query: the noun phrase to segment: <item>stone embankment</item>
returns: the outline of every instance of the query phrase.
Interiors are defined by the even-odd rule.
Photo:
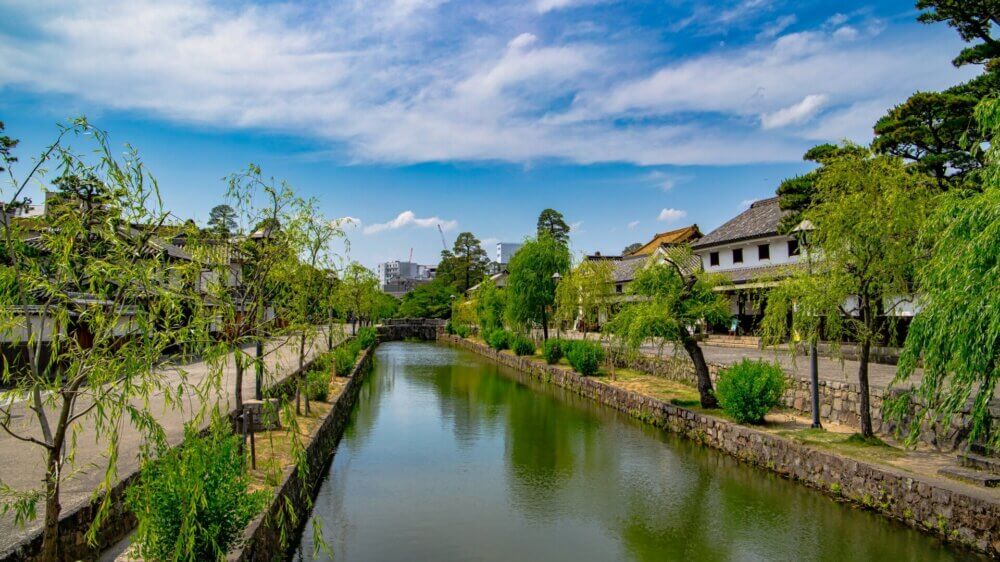
[[[572,371],[492,349],[475,341],[442,334],[440,340],[472,351],[517,371],[520,375],[552,383],[607,405],[659,427],[678,433],[749,463],[813,487],[839,499],[846,500],[940,537],[944,540],[969,547],[994,557],[1000,557],[1000,503],[992,495],[973,493],[891,467],[864,462],[816,449],[776,435],[676,406],[642,394],[605,384],[594,378],[583,377]],[[655,365],[657,374],[669,366],[677,377],[683,376],[679,364]],[[836,393],[829,394],[832,403]]]
[[[243,538],[227,557],[228,562],[260,562],[284,559],[287,550],[294,545],[294,537],[299,537],[311,511],[311,504],[319,485],[327,471],[334,451],[348,423],[364,379],[370,370],[374,350],[364,349],[360,354],[351,372],[349,381],[313,434],[305,450],[307,469],[305,478],[300,478],[296,465],[285,468],[281,482],[269,506],[249,524],[244,531]]]

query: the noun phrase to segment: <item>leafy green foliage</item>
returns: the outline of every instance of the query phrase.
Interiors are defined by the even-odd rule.
[[[463,232],[457,236],[453,246],[452,257],[454,264],[451,272],[454,277],[453,285],[458,293],[463,293],[470,287],[481,281],[485,275],[489,260],[487,254],[483,249],[479,240],[470,232]]]
[[[315,367],[307,374],[306,391],[310,400],[326,402],[329,397],[330,371]]]
[[[208,227],[214,232],[221,235],[226,236],[236,231],[238,226],[236,212],[231,206],[224,204],[213,207],[210,211],[207,223]]]
[[[512,336],[510,344],[511,349],[516,355],[521,356],[534,355],[536,348],[533,340],[526,336],[519,334]]]
[[[720,372],[717,383],[716,394],[724,411],[740,423],[749,423],[756,424],[763,423],[765,414],[779,404],[786,386],[786,379],[782,370],[778,365],[765,362],[745,359]]]
[[[614,263],[607,260],[588,260],[583,261],[560,281],[556,287],[555,304],[555,316],[557,320],[567,323],[570,327],[576,326],[578,320],[582,320],[584,333],[588,325],[597,323],[600,319],[610,316],[614,284]]]
[[[849,337],[858,342],[861,348],[858,375],[861,388],[861,428],[864,435],[872,435],[868,387],[868,356],[871,346],[887,339],[896,312],[913,300],[912,282],[917,264],[926,256],[927,247],[920,235],[937,191],[932,179],[907,169],[900,159],[881,155],[858,154],[853,151],[827,162],[816,186],[814,205],[802,215],[816,228],[810,234],[805,255],[807,263],[813,263],[812,254],[822,255],[822,260],[799,272],[770,294],[761,332],[766,344],[779,343],[794,333],[808,341],[819,340],[821,326],[824,337],[835,341]]]
[[[550,338],[543,343],[542,353],[547,363],[551,365],[559,363],[563,356],[564,352],[564,341],[557,338]]]
[[[596,342],[581,340],[572,340],[569,344],[566,350],[566,357],[571,366],[579,373],[585,376],[589,376],[597,374],[605,357],[605,352],[602,346]]]
[[[503,323],[507,300],[506,291],[497,287],[494,281],[487,279],[478,286],[473,295],[475,315],[482,333],[498,328],[503,327]]]
[[[910,420],[909,441],[915,442],[922,425],[935,424],[941,427],[951,427],[954,418],[971,403],[970,439],[987,441],[995,450],[1000,449],[1000,429],[990,423],[989,404],[995,393],[1000,375],[1000,218],[1000,169],[997,164],[997,150],[995,142],[989,155],[989,165],[984,175],[985,189],[981,194],[948,193],[929,221],[924,238],[932,244],[930,256],[918,269],[916,278],[923,294],[921,312],[913,319],[893,385],[908,381],[922,362],[923,374],[913,394],[921,400],[915,401],[907,394],[888,403],[888,412],[901,423],[909,416],[911,406],[917,410]],[[1000,102],[990,100],[982,104],[976,113],[981,125],[995,139],[1000,131]]]
[[[570,257],[568,249],[551,236],[542,236],[537,239],[527,241],[512,258],[508,267],[509,273],[506,289],[507,301],[505,316],[510,325],[519,328],[527,328],[534,322],[542,325],[546,340],[548,332],[548,317],[555,300],[556,281],[552,274],[566,275],[570,266]]]
[[[269,495],[267,491],[252,492],[239,436],[233,434],[226,421],[216,420],[207,436],[201,436],[191,427],[186,428],[184,446],[170,451],[157,460],[143,467],[139,483],[127,491],[127,503],[130,510],[137,515],[138,525],[134,540],[144,558],[152,560],[224,560],[229,548],[252,518],[266,505]]]
[[[1000,8],[995,0],[917,0],[916,7],[923,12],[918,16],[918,20],[924,23],[946,22],[950,26],[956,29],[963,40],[976,43],[962,50],[953,62],[957,66],[969,64],[987,64],[1000,56],[1000,38],[993,37],[992,33],[1000,16]]]
[[[819,167],[805,174],[787,179],[781,182],[777,190],[777,194],[779,198],[779,206],[785,213],[779,225],[779,231],[788,233],[801,223],[803,213],[812,206],[816,183],[824,171],[824,164],[836,158],[854,152],[864,151],[853,145],[839,146],[827,143],[810,148],[803,156],[803,160],[818,163]]]
[[[494,330],[493,330],[484,335],[484,339],[490,347],[496,350],[502,350],[510,348],[511,338],[511,333],[505,330],[499,328]]]
[[[471,333],[471,327],[464,325],[460,325],[454,328],[454,333],[460,337],[467,338]]]
[[[622,255],[629,255],[643,247],[644,244],[640,242],[635,242],[626,246],[622,251]]]
[[[358,339],[354,339],[340,346],[334,350],[334,368],[337,376],[346,376],[350,375],[362,347]]]
[[[564,246],[568,246],[570,229],[561,213],[551,208],[547,208],[542,211],[539,216],[537,222],[537,237],[542,238],[547,236]]]
[[[361,348],[365,349],[373,347],[377,340],[377,335],[375,327],[363,327],[358,330],[356,336],[358,344]]]
[[[942,188],[965,184],[975,184],[976,172],[982,165],[983,151],[978,147],[981,136],[972,113],[980,98],[955,87],[943,92],[919,92],[892,109],[875,124],[875,137],[872,147],[875,151],[900,157],[912,162],[916,169],[934,177]]]
[[[455,288],[448,284],[442,279],[436,279],[428,283],[419,286],[404,295],[397,313],[399,317],[410,318],[448,318],[451,314],[453,300],[459,296]]]

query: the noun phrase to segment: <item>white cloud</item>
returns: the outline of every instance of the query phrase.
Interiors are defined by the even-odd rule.
[[[849,26],[845,26],[838,28],[833,34],[834,39],[850,41],[857,38],[859,34],[858,30],[853,27]]]
[[[815,115],[827,101],[827,96],[819,94],[810,94],[803,98],[800,102],[771,113],[761,115],[761,124],[763,129],[771,129],[784,127],[805,122]]]
[[[346,229],[351,228],[355,228],[359,227],[362,223],[361,219],[354,217],[350,216],[346,216],[334,220],[333,222],[338,225],[342,228]]]
[[[605,0],[537,0],[535,7],[538,13],[544,14],[553,11],[575,7],[599,3]]]
[[[663,208],[658,217],[658,221],[670,222],[674,222],[678,220],[683,219],[687,215],[686,211],[672,208]]]
[[[771,39],[781,34],[785,29],[797,22],[797,17],[793,14],[789,14],[779,18],[765,27],[758,33],[756,37],[758,40],[763,39]]]
[[[443,230],[451,230],[457,226],[457,221],[451,220],[443,220],[436,216],[425,218],[418,218],[413,211],[408,210],[400,213],[397,217],[390,221],[383,223],[377,223],[365,226],[363,230],[364,234],[373,234],[389,230],[396,230],[404,227],[411,226],[422,228],[436,228],[439,224]]]
[[[636,220],[629,222],[627,226],[629,230],[634,230],[640,225],[640,221]]]
[[[625,162],[643,165],[686,164],[728,164],[799,159],[815,135],[834,126],[826,117],[877,100],[902,100],[914,91],[940,89],[969,76],[975,69],[954,70],[950,64],[951,44],[902,33],[873,39],[880,26],[859,24],[853,42],[834,38],[847,20],[825,24],[817,30],[786,34],[740,47],[720,47],[695,55],[671,55],[655,59],[613,36],[522,33],[527,29],[550,29],[536,24],[540,6],[552,11],[593,2],[589,0],[541,0],[520,6],[454,3],[444,9],[442,0],[370,0],[363,2],[250,4],[217,0],[113,0],[96,2],[49,1],[38,3],[3,3],[3,17],[17,23],[17,36],[0,32],[0,96],[12,88],[68,96],[67,108],[78,104],[125,111],[208,128],[261,130],[314,138],[338,149],[330,153],[352,162],[505,161],[528,165],[544,158],[580,163]],[[818,92],[828,96],[815,129],[760,129],[761,115],[773,116]],[[740,14],[755,16],[771,9],[771,1],[739,0],[700,15],[741,25]],[[476,12],[475,25],[468,25],[468,10]],[[703,114],[717,114],[721,119],[701,120]]]
[[[579,233],[584,223],[584,221],[575,221],[577,222],[570,223],[569,228],[570,226],[570,232]]]

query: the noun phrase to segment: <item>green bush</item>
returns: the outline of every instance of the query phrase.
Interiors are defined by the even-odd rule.
[[[464,325],[459,325],[454,328],[455,334],[462,338],[466,338],[470,335],[471,331],[469,327]]]
[[[451,320],[448,320],[445,324],[444,329],[445,333],[451,335],[457,334],[456,333],[455,327],[453,324]]]
[[[587,376],[593,375],[598,372],[601,363],[604,359],[605,353],[603,348],[599,343],[586,341],[577,340],[570,343],[569,348],[566,352],[566,357],[573,368],[582,375]]]
[[[370,348],[375,345],[377,337],[376,331],[374,327],[366,327],[359,329],[356,335],[356,340],[361,348]]]
[[[159,459],[143,467],[138,484],[128,490],[126,500],[128,507],[138,517],[138,526],[134,540],[142,557],[148,560],[223,560],[229,548],[250,521],[267,503],[270,492],[265,490],[251,492],[245,457],[240,448],[240,437],[233,434],[227,421],[215,421],[207,436],[202,436],[192,427],[186,428],[183,447],[170,450]]]
[[[526,336],[522,335],[516,335],[512,337],[511,348],[516,355],[523,356],[534,355],[536,348],[533,340]]]
[[[542,351],[546,361],[549,364],[557,364],[563,356],[563,349],[565,342],[557,338],[553,338],[545,341],[543,345]]]
[[[316,401],[326,402],[329,397],[330,374],[329,370],[311,370],[306,377],[306,389],[309,400]]]
[[[353,368],[356,361],[358,351],[350,344],[345,344],[338,348],[334,352],[334,368],[337,376],[348,376]]]
[[[489,346],[498,351],[510,348],[511,334],[505,330],[501,329],[496,329],[487,334],[486,340]]]
[[[780,403],[786,384],[786,379],[782,370],[778,365],[765,362],[746,359],[720,372],[716,390],[716,394],[724,411],[740,423],[763,423],[765,414],[772,408]]]

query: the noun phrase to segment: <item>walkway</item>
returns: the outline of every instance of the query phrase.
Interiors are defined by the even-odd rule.
[[[763,359],[767,361],[777,361],[789,375],[803,379],[809,379],[809,357],[804,355],[792,356],[785,350],[727,346],[715,346],[703,343],[701,346],[707,362],[711,364],[730,365],[745,359]],[[857,383],[859,363],[853,360],[840,360],[821,356],[818,361],[820,380]],[[896,365],[869,363],[870,386],[874,389],[884,390],[896,374]],[[677,356],[687,359],[687,353],[682,349],[676,349],[672,343],[667,343],[662,347],[662,357]],[[655,345],[647,344],[640,349],[645,355],[656,356],[661,354],[661,350]],[[581,337],[580,332],[563,332],[560,337],[576,339]],[[918,370],[910,380],[919,381],[920,371]],[[597,340],[598,334],[589,334],[587,338]]]
[[[88,435],[87,426],[81,426],[76,453],[78,472],[62,483],[61,498],[64,515],[73,511],[80,505],[90,501],[93,491],[102,480],[107,466],[105,458],[106,443],[97,443]],[[38,489],[44,477],[44,457],[40,447],[17,440],[4,433],[0,437],[0,481],[16,490]],[[184,425],[201,404],[191,404],[183,410],[168,408],[161,393],[150,398],[150,408],[163,426],[170,444],[175,445],[182,441]],[[298,368],[298,337],[270,341],[265,347],[268,370],[276,380]],[[0,553],[5,552],[27,534],[42,527],[44,503],[39,505],[38,517],[23,528],[15,525],[11,514],[0,517]],[[139,434],[129,423],[122,430],[118,468],[119,479],[126,477],[138,468],[138,457],[128,453],[138,450],[141,440]],[[209,366],[204,362],[194,362],[161,371],[175,388],[182,375],[181,368],[191,383],[197,384],[210,375]],[[233,407],[232,400],[235,370],[231,354],[225,364],[222,386],[226,394],[217,398],[217,404],[227,413]],[[307,359],[326,350],[326,336],[324,332],[307,345]],[[244,373],[243,394],[246,399],[254,396],[254,371],[250,369]],[[20,416],[29,427],[34,426],[34,416],[21,405]],[[245,349],[252,354],[252,345]]]

